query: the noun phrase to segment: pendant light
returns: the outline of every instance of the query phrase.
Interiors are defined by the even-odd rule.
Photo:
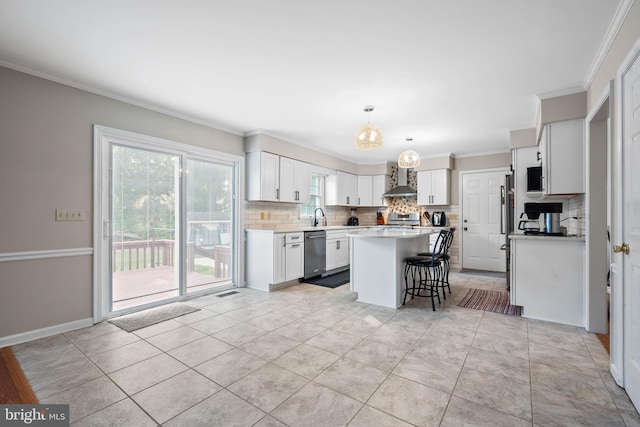
[[[398,159],[398,166],[401,168],[417,168],[420,164],[420,158],[418,154],[412,150],[408,149],[401,153]],[[408,143],[412,141],[412,138],[405,138]]]
[[[375,109],[371,104],[364,107],[364,111],[368,113],[368,123],[360,128],[355,135],[354,141],[356,149],[363,150],[369,150],[376,149],[382,146],[383,138],[382,133],[378,127],[369,122],[369,113]]]

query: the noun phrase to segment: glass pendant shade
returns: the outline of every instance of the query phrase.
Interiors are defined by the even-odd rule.
[[[356,132],[354,140],[356,148],[360,150],[369,150],[376,149],[382,146],[383,138],[382,133],[378,127],[369,123],[363,126]]]
[[[399,155],[398,162],[398,166],[401,168],[417,168],[420,164],[420,158],[418,154],[414,151],[410,150],[406,150]]]

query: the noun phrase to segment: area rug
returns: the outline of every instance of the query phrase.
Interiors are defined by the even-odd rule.
[[[501,291],[478,289],[470,289],[465,297],[457,305],[462,307],[511,315],[521,315],[521,307],[511,305],[509,301],[509,292],[505,291]]]
[[[0,404],[39,404],[38,400],[29,383],[19,363],[10,347],[0,348]]]
[[[308,279],[304,280],[304,283],[307,283],[330,288],[336,288],[350,282],[350,269],[327,276],[321,277]]]
[[[200,310],[201,309],[184,304],[178,303],[174,303],[132,314],[123,316],[109,320],[109,323],[113,324],[128,332],[130,332],[168,320]]]

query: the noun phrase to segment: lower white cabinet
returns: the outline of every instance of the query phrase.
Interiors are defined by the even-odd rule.
[[[328,271],[349,265],[349,240],[345,231],[339,230],[341,231],[327,231],[326,242],[326,270]]]
[[[511,256],[511,304],[521,306],[524,317],[584,327],[585,299],[583,278],[585,241],[578,238],[535,236],[511,236],[510,244]]]
[[[285,233],[285,281],[294,280],[304,276],[304,233],[300,232],[296,233]]]
[[[246,248],[245,275],[247,287],[268,291],[276,289],[283,283],[303,277],[304,273],[304,232],[286,233],[277,233],[271,230],[246,230]]]

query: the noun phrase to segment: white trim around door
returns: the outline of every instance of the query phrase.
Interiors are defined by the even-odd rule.
[[[114,315],[111,311],[111,263],[104,260],[110,259],[111,226],[110,209],[110,179],[111,149],[112,145],[123,145],[180,156],[180,176],[184,171],[187,159],[198,159],[232,167],[233,172],[232,181],[233,190],[232,199],[232,228],[231,232],[232,262],[230,274],[233,286],[244,286],[243,258],[244,246],[242,212],[241,202],[244,198],[244,157],[215,151],[200,147],[98,125],[94,125],[94,260],[93,287],[94,291],[93,318],[96,323]],[[186,289],[184,267],[179,266],[180,295],[161,302],[142,305],[137,309],[150,307],[172,301],[182,300],[199,295],[195,293],[187,295]],[[180,212],[185,213],[185,197],[180,196]],[[184,188],[184,181],[181,177],[179,187],[182,196]],[[181,226],[177,235],[184,234],[186,227]],[[125,309],[115,314],[125,314],[133,310]],[[183,239],[176,245],[184,249]]]

